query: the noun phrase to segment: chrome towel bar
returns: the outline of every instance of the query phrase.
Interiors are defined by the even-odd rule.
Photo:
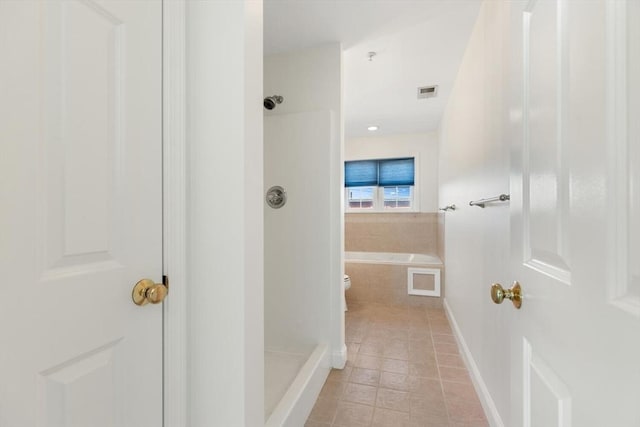
[[[501,195],[485,199],[483,199],[475,201],[470,201],[469,204],[471,206],[477,206],[481,208],[485,208],[485,204],[487,203],[496,202],[509,201],[510,199],[510,195],[506,194],[501,194]]]
[[[443,208],[438,209],[441,211],[445,211],[451,210],[455,211],[456,209],[456,205],[454,204],[452,205],[448,205]]]

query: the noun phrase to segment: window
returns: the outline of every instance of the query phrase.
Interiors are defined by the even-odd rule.
[[[392,187],[383,187],[384,195],[383,199],[385,208],[410,208],[412,199],[412,186],[394,186]]]
[[[351,209],[371,209],[374,207],[375,195],[377,191],[377,187],[368,186],[370,187],[352,187],[347,189],[348,191],[347,197],[348,203],[348,207]]]
[[[345,162],[345,196],[348,210],[368,211],[403,210],[413,210],[414,203],[415,158],[410,158],[393,159],[367,160]]]

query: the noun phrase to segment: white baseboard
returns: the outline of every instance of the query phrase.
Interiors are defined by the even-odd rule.
[[[482,405],[489,423],[493,427],[505,427],[496,406],[482,377],[478,367],[473,358],[445,297],[443,301],[444,308],[459,346],[462,352],[462,358],[470,374],[474,387]]]
[[[347,349],[346,344],[343,344],[341,349],[336,351],[332,352],[332,367],[336,369],[342,369],[345,367],[347,359]]]

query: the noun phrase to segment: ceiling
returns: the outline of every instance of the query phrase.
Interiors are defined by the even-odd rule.
[[[330,42],[341,42],[343,47],[345,137],[427,132],[437,130],[473,26],[480,8],[480,0],[264,0],[264,54],[270,54],[302,49]],[[417,86],[439,85],[437,98],[417,100]],[[380,126],[377,132],[366,131],[369,125]],[[377,52],[370,62],[367,56],[370,51]]]

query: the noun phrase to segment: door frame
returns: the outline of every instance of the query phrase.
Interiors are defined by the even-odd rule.
[[[163,305],[163,427],[182,427],[187,425],[188,416],[187,409],[187,319],[186,242],[186,93],[186,3],[182,0],[162,0],[162,113],[163,239],[163,274],[169,277],[170,296]]]

